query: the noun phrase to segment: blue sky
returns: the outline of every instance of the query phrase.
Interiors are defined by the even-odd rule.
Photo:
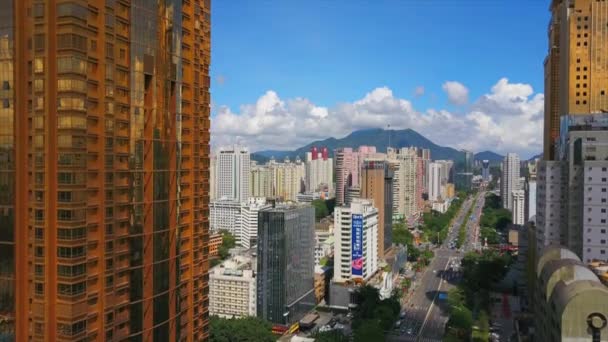
[[[507,78],[509,83],[530,85],[537,94],[543,91],[543,62],[546,52],[546,35],[549,16],[547,0],[301,0],[222,0],[212,2],[212,115],[216,117],[224,105],[235,115],[248,115],[240,106],[256,103],[268,91],[275,92],[279,102],[303,97],[315,106],[332,109],[342,103],[352,103],[362,99],[376,88],[387,87],[395,98],[409,100],[416,111],[445,110],[456,116],[465,116],[472,111],[473,105],[502,78]],[[468,89],[469,105],[460,106],[450,103],[442,86],[447,81],[457,81]],[[262,141],[253,141],[254,132],[242,132],[251,145],[262,145]],[[508,145],[487,147],[508,150]],[[229,131],[224,124],[219,135]]]

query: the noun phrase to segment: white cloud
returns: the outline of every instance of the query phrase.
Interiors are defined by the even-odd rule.
[[[340,138],[355,130],[369,128],[385,128],[389,123],[392,129],[412,128],[436,143],[441,145],[480,151],[488,149],[501,153],[516,152],[528,157],[542,150],[543,105],[543,94],[535,93],[530,85],[509,83],[508,79],[502,78],[487,92],[460,113],[436,109],[416,110],[409,100],[396,97],[390,88],[382,87],[374,89],[359,100],[349,103],[342,103],[330,108],[318,106],[305,98],[281,99],[276,92],[269,90],[253,104],[242,105],[238,114],[227,107],[219,107],[216,114],[212,119],[212,144],[216,146],[234,143],[237,136],[254,151],[269,149],[287,150],[296,148],[317,140],[333,137]]]
[[[423,86],[417,86],[414,91],[414,97],[418,98],[419,97],[423,96],[425,93],[425,87]]]
[[[456,105],[463,105],[467,103],[468,99],[469,92],[468,88],[461,83],[456,81],[447,81],[442,85],[442,89],[447,93],[449,102]]]

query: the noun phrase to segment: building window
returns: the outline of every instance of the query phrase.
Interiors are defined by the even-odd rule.
[[[43,295],[44,293],[44,285],[41,283],[35,283],[35,293],[39,295]]]

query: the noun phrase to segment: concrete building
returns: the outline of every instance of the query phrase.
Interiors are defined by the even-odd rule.
[[[224,198],[241,202],[247,201],[250,196],[250,154],[247,148],[236,145],[220,148],[217,155],[216,168],[215,177],[216,175],[216,198]]]
[[[556,144],[560,136],[560,123],[563,116],[568,115],[574,116],[605,112],[608,107],[608,98],[604,81],[608,76],[608,71],[605,66],[608,53],[608,36],[604,35],[606,5],[603,1],[579,0],[574,1],[552,0],[550,5],[551,17],[548,29],[548,50],[544,65],[545,71],[545,85],[544,96],[545,100],[544,155],[545,160],[559,160],[555,153]]]
[[[219,253],[218,252],[219,248],[223,242],[223,237],[221,233],[214,233],[209,235],[209,256],[210,258],[214,258],[218,257]]]
[[[392,247],[392,211],[393,207],[392,203],[393,197],[393,172],[389,166],[388,162],[382,159],[366,159],[361,170],[361,182],[360,197],[373,200],[373,204],[378,210],[378,255],[380,259],[384,259],[385,255]]]
[[[321,240],[317,237],[315,245],[314,258],[315,266],[325,266],[327,265],[321,264],[322,260],[326,260],[334,254],[334,239],[333,235],[326,239]]]
[[[591,341],[595,329],[601,338],[597,341],[608,341],[608,327],[606,323],[606,316],[608,312],[608,289],[601,283],[596,274],[583,264],[576,254],[565,248],[556,246],[544,249],[536,265],[536,274],[534,304],[535,334],[532,340],[541,342],[564,341]]]
[[[402,215],[407,218],[413,216],[418,213],[418,203],[422,200],[418,182],[418,153],[416,148],[405,148],[397,149],[389,148],[387,152],[388,163],[393,170],[394,177],[393,182],[393,213]]]
[[[585,115],[579,114],[563,118],[562,136],[557,146],[559,161],[544,161],[540,163],[539,171],[537,211],[540,232],[541,224],[549,219],[559,217],[562,222],[560,229],[560,243],[574,252],[585,262],[589,262],[595,259],[604,261],[608,260],[608,225],[606,218],[608,195],[606,194],[608,187],[608,127],[605,123],[607,118],[607,114],[595,114]],[[541,193],[541,186],[545,187],[550,184],[562,188],[562,196],[559,203],[560,212],[543,211],[541,217],[541,210],[540,205],[546,205],[546,200]],[[550,179],[544,178],[541,185],[540,173],[546,170],[549,166],[560,169],[559,177],[554,177]]]
[[[257,259],[257,316],[274,323],[288,325],[299,320],[316,305],[314,293],[314,226],[315,222],[314,213],[314,208],[308,205],[276,205],[278,206],[260,211],[259,216]]]
[[[442,181],[441,174],[442,164],[435,162],[430,162],[428,171],[429,173],[428,179],[429,183],[428,184],[428,195],[429,201],[438,201],[441,197],[441,185]]]
[[[447,212],[451,203],[451,201],[445,200],[439,200],[441,201],[436,201],[431,203],[431,209],[438,212],[443,213]]]
[[[305,193],[297,194],[296,197],[296,202],[303,203],[312,203],[312,201],[322,198],[321,194],[317,192],[313,193]]]
[[[556,161],[541,161],[539,164],[537,178],[538,182],[537,187],[536,243],[537,255],[547,246],[553,246],[560,245],[565,236],[565,231],[567,226],[566,211],[567,205],[566,198],[566,168],[564,163]]]
[[[287,157],[283,163],[277,163],[273,161],[267,164],[270,169],[272,180],[272,197],[286,201],[296,201],[297,195],[301,193],[303,189],[302,185],[306,176],[305,175],[306,168],[304,163],[298,158],[293,163]]]
[[[230,233],[235,237],[237,244],[245,248],[249,248],[255,245],[257,239],[258,219],[258,211],[271,207],[264,197],[250,197],[247,201],[240,203],[236,201],[225,199],[216,200],[211,202],[209,206],[210,218],[210,228],[212,232],[226,231]]]
[[[525,221],[525,194],[524,190],[514,190],[511,197],[513,202],[512,205],[512,223],[518,225],[524,225]]]
[[[336,207],[334,213],[334,221],[335,225],[334,232],[335,249],[334,256],[334,281],[340,283],[353,281],[358,282],[363,282],[370,278],[378,269],[378,209],[375,208],[371,200],[363,199],[356,199],[351,202],[349,207]]]
[[[489,160],[483,160],[482,163],[481,175],[484,182],[490,182],[491,178],[490,173],[490,165]]]
[[[46,1],[0,0],[0,341],[125,341],[207,340],[209,329],[207,301],[208,241],[207,213],[209,182],[210,101],[209,88],[211,12],[209,1],[198,0],[188,1]]]
[[[216,157],[215,153],[210,155],[210,159],[209,174],[210,174],[209,181],[209,200],[211,201],[215,199],[216,199],[216,181],[217,183],[216,176]]]
[[[257,305],[256,304],[256,259],[248,256],[240,255],[236,255],[211,269],[209,273],[209,314],[225,318],[239,318],[249,316],[256,316]]]
[[[260,166],[256,165],[251,167],[250,174],[250,189],[252,197],[263,197],[268,198],[273,196],[273,180],[271,168],[267,166]]]
[[[272,207],[271,203],[267,203],[266,199],[262,197],[255,198],[251,197],[246,203],[242,203],[240,209],[240,214],[237,221],[237,240],[242,247],[249,249],[257,244],[258,232],[258,212]]]
[[[514,190],[520,190],[520,160],[518,155],[514,153],[508,153],[505,157],[502,163],[501,192],[500,190],[503,207],[512,211],[513,209],[512,205],[513,201],[512,194]]]
[[[537,176],[536,171],[534,174],[530,174],[526,179],[524,188],[525,196],[525,201],[524,220],[527,221],[531,219],[536,215],[537,191]]]
[[[315,264],[314,281],[314,288],[316,303],[319,303],[326,298],[326,294],[328,293],[329,289],[329,283],[331,280],[330,273],[331,275],[331,267],[322,267]]]
[[[355,198],[360,198],[361,189],[357,186],[358,187],[349,187],[347,190],[345,200],[345,205],[349,205]]]
[[[331,196],[334,192],[333,183],[333,159],[328,157],[328,152],[326,146],[319,151],[316,147],[313,147],[311,151],[307,153],[305,166],[306,178],[306,192],[315,192],[319,191],[326,192]]]
[[[209,223],[211,232],[228,231],[236,237],[239,235],[239,229],[238,225],[240,221],[241,203],[230,199],[222,198],[224,199],[218,199],[210,202],[209,207]]]
[[[354,152],[352,148],[339,148],[334,151],[336,186],[336,204],[341,205],[345,203],[346,192],[349,187],[359,184],[359,174],[358,153]]]

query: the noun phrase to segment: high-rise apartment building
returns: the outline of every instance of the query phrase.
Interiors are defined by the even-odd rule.
[[[336,204],[341,205],[345,203],[345,195],[348,188],[354,185],[358,185],[359,168],[357,152],[354,152],[352,148],[338,148],[334,152],[336,186],[335,194],[336,192]]]
[[[216,198],[234,200],[240,202],[247,201],[250,195],[250,154],[247,148],[237,145],[221,147],[217,154],[215,175],[216,179]]]
[[[209,195],[209,200],[211,201],[215,199],[216,199],[216,155],[212,154],[210,155],[209,178],[209,188],[210,186]]]
[[[333,159],[329,157],[327,148],[325,147],[320,151],[314,146],[311,151],[307,153],[305,166],[306,182],[306,191],[310,193],[313,192],[326,192],[330,197],[333,193]]]
[[[393,188],[393,212],[408,218],[414,215],[418,212],[418,203],[422,200],[421,195],[418,190],[419,185],[418,182],[418,157],[416,148],[407,148],[395,149],[389,148],[387,154],[389,164],[394,171]]]
[[[296,205],[278,206],[263,210],[259,212],[259,231],[257,253],[257,316],[274,323],[288,325],[299,320],[316,305],[314,290],[314,259],[315,237],[314,229],[315,219],[314,208],[309,205]]]
[[[428,169],[428,187],[427,185],[428,191],[428,197],[430,201],[438,201],[441,197],[441,186],[442,180],[441,176],[442,164],[437,162],[430,162]]]
[[[252,197],[272,197],[273,184],[273,180],[271,168],[267,166],[260,166],[256,165],[251,167],[250,174],[250,189]]]
[[[0,339],[15,341],[103,341],[201,341],[209,335],[207,303],[207,209],[209,186],[209,117],[210,1],[102,1],[98,0],[58,1],[5,0],[0,2],[0,252]]]
[[[335,227],[333,232],[335,244],[334,257],[334,281],[340,283],[353,280],[364,281],[373,276],[378,269],[378,211],[373,205],[372,200],[360,199],[354,199],[349,206],[335,207],[334,216]]]
[[[566,181],[567,171],[564,164],[558,161],[542,161],[539,165],[537,176],[538,181],[537,188],[537,201],[536,208],[537,212],[536,223],[536,237],[537,255],[547,246],[559,246],[561,241],[565,241],[565,232],[567,228],[567,206]]]
[[[605,112],[608,107],[608,72],[605,67],[608,62],[608,36],[605,31],[608,20],[605,13],[608,9],[608,3],[603,1],[587,0],[552,0],[550,7],[551,15],[548,32],[548,52],[545,61],[545,103],[544,160],[554,160],[558,157],[554,154],[556,140],[559,136],[560,120],[563,115],[576,115]]]
[[[379,258],[383,259],[392,246],[392,230],[393,172],[387,161],[380,159],[366,159],[361,170],[360,179],[360,197],[372,200],[374,205],[378,210],[378,254]]]
[[[514,153],[508,153],[505,157],[502,163],[501,192],[500,190],[503,206],[503,207],[510,210],[514,210],[513,209],[512,205],[513,201],[512,191],[521,189],[520,178],[520,160],[518,155]]]
[[[524,190],[513,190],[511,195],[513,203],[512,204],[512,223],[518,225],[523,225],[525,222],[524,214],[525,212],[525,194]]]
[[[350,187],[358,187],[360,183],[360,170],[366,158],[376,158],[381,157],[382,154],[376,152],[376,148],[373,146],[359,146],[356,151],[351,148],[339,148],[334,151],[335,172],[336,190],[335,188],[336,202],[339,206],[346,203],[346,194]]]
[[[531,175],[527,177],[524,187],[525,197],[525,202],[524,219],[526,222],[530,220],[536,216],[537,191],[537,187],[536,172],[533,176]]]
[[[304,180],[306,178],[305,174],[306,168],[304,163],[298,158],[292,163],[287,157],[284,163],[277,163],[273,161],[269,162],[266,167],[270,168],[272,184],[272,192],[271,190],[272,197],[286,201],[296,201],[297,195],[301,193]],[[322,165],[327,166],[327,162]]]

